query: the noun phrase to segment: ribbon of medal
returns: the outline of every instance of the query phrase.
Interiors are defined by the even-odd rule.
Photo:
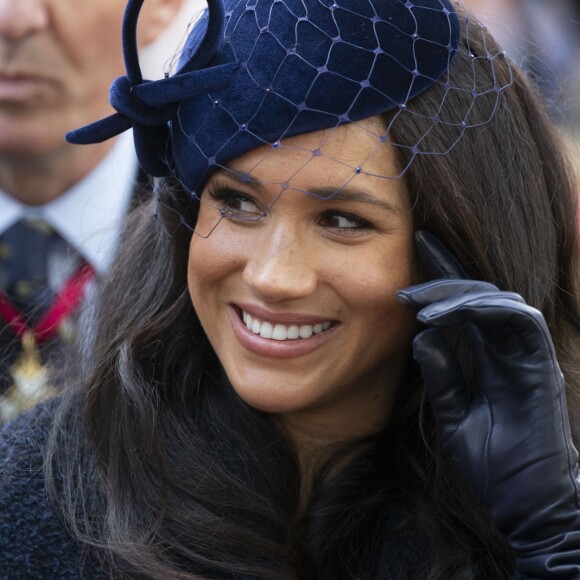
[[[5,294],[0,291],[0,318],[8,329],[22,341],[22,353],[15,363],[9,368],[14,383],[0,404],[0,423],[2,418],[9,418],[20,410],[52,395],[52,390],[48,383],[48,371],[42,364],[38,346],[52,339],[59,333],[64,334],[66,323],[77,308],[84,295],[87,284],[94,278],[95,271],[87,262],[83,262],[72,277],[67,281],[55,298],[51,305],[34,326],[28,324],[25,317]]]

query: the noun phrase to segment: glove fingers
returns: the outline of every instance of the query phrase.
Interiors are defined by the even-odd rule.
[[[499,292],[498,288],[490,283],[480,281],[456,279],[439,279],[431,282],[419,284],[402,289],[397,292],[397,298],[405,305],[412,308],[417,309],[458,296],[477,293],[494,293]]]
[[[417,252],[427,278],[429,279],[446,278],[452,278],[469,279],[463,268],[455,256],[446,249],[436,236],[424,230],[420,230],[416,232],[415,237]]]
[[[447,300],[427,306],[417,314],[417,319],[425,325],[443,327],[459,325],[470,322],[477,326],[485,337],[488,346],[494,346],[498,352],[513,352],[516,348],[531,356],[535,355],[555,357],[548,329],[540,312],[526,304],[518,294],[505,292],[484,294],[456,296]]]
[[[462,370],[455,353],[442,333],[439,329],[429,329],[418,333],[413,342],[413,349],[414,357],[421,369],[422,376],[435,418],[442,431],[455,431],[468,409],[470,402],[469,394],[465,383]]]

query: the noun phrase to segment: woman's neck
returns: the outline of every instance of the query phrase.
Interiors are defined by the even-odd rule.
[[[395,397],[395,389],[384,389],[373,398],[373,405],[358,404],[354,401],[336,408],[332,414],[326,407],[323,413],[315,410],[278,416],[281,426],[293,442],[301,472],[301,512],[308,503],[320,473],[326,478],[330,478],[338,474],[357,456],[367,448],[365,441],[370,437],[383,430],[389,421]],[[325,463],[335,456],[333,463],[326,468]]]

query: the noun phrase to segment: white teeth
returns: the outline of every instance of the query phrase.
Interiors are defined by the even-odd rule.
[[[299,330],[300,330],[298,326],[294,325],[291,326],[286,329],[286,338],[291,340],[298,339],[300,336]]]
[[[271,337],[272,339],[281,341],[287,339],[287,330],[285,326],[280,324],[278,324],[274,327],[273,332]]]
[[[260,333],[259,331],[260,336],[264,338],[270,339],[272,338],[273,330],[273,325],[268,322],[263,322],[262,324],[261,322]]]
[[[330,328],[331,322],[327,321],[313,325],[292,325],[288,326],[281,324],[273,324],[269,322],[264,322],[254,318],[246,312],[242,310],[242,319],[246,327],[255,334],[259,334],[263,338],[281,341],[287,340],[306,339],[318,334]]]
[[[260,333],[261,324],[258,319],[254,319],[252,322],[251,329],[253,333],[258,334]]]

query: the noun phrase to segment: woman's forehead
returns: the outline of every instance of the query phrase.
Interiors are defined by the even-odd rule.
[[[312,132],[284,139],[275,147],[267,145],[253,149],[239,156],[227,164],[227,170],[231,170],[232,175],[241,180],[251,179],[279,183],[283,183],[303,177],[311,178],[313,173],[337,183],[349,181],[356,174],[368,174],[378,177],[392,177],[400,172],[394,147],[385,138],[386,132],[384,124],[378,116],[373,118],[330,129]]]

